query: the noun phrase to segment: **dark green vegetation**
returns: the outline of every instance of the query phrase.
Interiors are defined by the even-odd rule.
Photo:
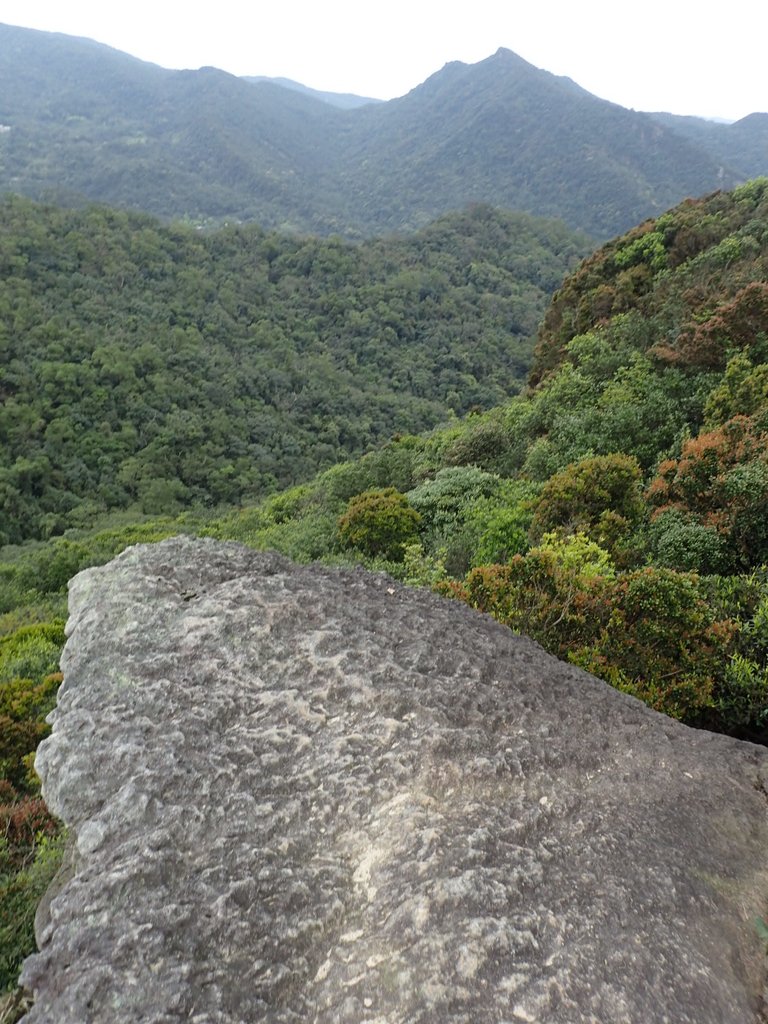
[[[171,72],[86,40],[0,25],[0,188],[58,202],[99,201],[192,221],[255,220],[264,226],[357,237],[385,231],[418,229],[441,214],[476,201],[563,219],[573,227],[604,239],[681,200],[767,171],[763,115],[753,115],[733,126],[712,125],[699,119],[659,119],[600,100],[570,81],[537,69],[506,49],[473,66],[451,62],[403,98],[344,110],[308,93],[263,81],[254,83],[211,68]]]
[[[361,243],[295,238],[249,226],[205,233],[103,208],[69,211],[9,198],[0,209],[0,544],[49,536],[113,510],[152,513],[239,503],[308,477],[335,462],[359,454],[398,431],[421,431],[477,406],[490,407],[519,389],[532,356],[530,339],[554,289],[586,245],[559,224],[479,207],[446,217],[409,239]]]
[[[29,766],[53,697],[66,580],[79,569],[106,561],[128,544],[187,531],[280,550],[297,559],[364,564],[468,602],[619,688],[686,722],[762,742],[768,741],[768,256],[768,178],[682,205],[609,243],[581,264],[557,292],[542,325],[528,392],[427,434],[399,436],[359,459],[344,462],[253,506],[214,514],[158,518],[104,530],[70,529],[65,536],[4,549],[0,566],[0,712],[7,749],[0,751],[0,781],[6,840],[0,866],[0,906],[16,908],[0,929],[4,971],[0,983],[11,985],[18,962],[31,943],[29,920],[40,885],[56,862],[55,825],[44,813]],[[205,238],[181,233],[185,245],[217,245],[223,260],[241,237],[258,238],[257,249],[271,236],[230,232]],[[113,219],[136,244],[170,238],[152,222]],[[304,246],[314,253],[348,253],[337,241],[328,250],[313,242],[286,249],[293,268]],[[498,217],[483,209],[465,217],[462,237],[475,216],[489,228]],[[176,511],[172,494],[145,510]],[[90,212],[103,231],[114,215]],[[191,439],[188,452],[201,460],[199,442]],[[450,218],[430,230],[452,233]],[[178,377],[200,357],[196,346]],[[485,302],[503,287],[488,283]]]
[[[362,223],[375,228],[416,227],[443,209],[460,207],[468,198],[485,198],[496,205],[557,217],[597,238],[609,237],[689,196],[734,183],[742,176],[726,161],[723,165],[689,139],[644,115],[594,97],[570,80],[539,70],[508,50],[503,50],[473,66],[454,61],[402,98],[354,112],[339,174]],[[765,153],[758,174],[768,171]]]

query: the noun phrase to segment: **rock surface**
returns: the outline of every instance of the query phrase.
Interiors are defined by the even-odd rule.
[[[37,755],[46,798],[74,837],[72,870],[37,919],[40,953],[27,960],[21,978],[37,998],[26,1022],[200,1022],[431,1024],[745,1024],[762,1020],[765,950],[753,921],[768,905],[767,752],[757,747],[679,726],[465,607],[366,573],[295,567],[281,558],[211,541],[177,540],[130,549],[107,566],[82,572],[71,584],[69,636],[54,730]]]

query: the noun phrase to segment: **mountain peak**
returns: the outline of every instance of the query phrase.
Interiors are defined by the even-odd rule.
[[[524,63],[528,63],[516,53],[510,49],[505,47],[499,47],[495,52],[490,59],[522,61]]]

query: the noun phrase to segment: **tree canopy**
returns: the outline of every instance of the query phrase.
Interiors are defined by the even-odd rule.
[[[251,226],[202,232],[104,208],[68,211],[9,197],[0,209],[0,544],[51,535],[115,508],[154,513],[238,503],[303,479],[341,459],[357,455],[399,431],[422,431],[476,406],[490,407],[520,388],[530,359],[531,339],[549,296],[585,245],[559,224],[479,207],[445,217],[414,237],[357,244],[284,235]]]

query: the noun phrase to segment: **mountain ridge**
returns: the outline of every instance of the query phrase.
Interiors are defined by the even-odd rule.
[[[682,200],[768,171],[768,157],[762,146],[762,119],[745,119],[735,131],[713,125],[708,135],[595,97],[571,80],[537,68],[505,47],[476,65],[452,61],[400,98],[342,110],[303,87],[300,91],[267,81],[255,82],[212,69],[169,71],[91,41],[0,25],[0,122],[8,128],[0,136],[0,188],[60,201],[93,200],[198,223],[255,220],[267,227],[354,237],[417,229],[441,214],[476,201],[556,218],[599,239],[610,237]]]

